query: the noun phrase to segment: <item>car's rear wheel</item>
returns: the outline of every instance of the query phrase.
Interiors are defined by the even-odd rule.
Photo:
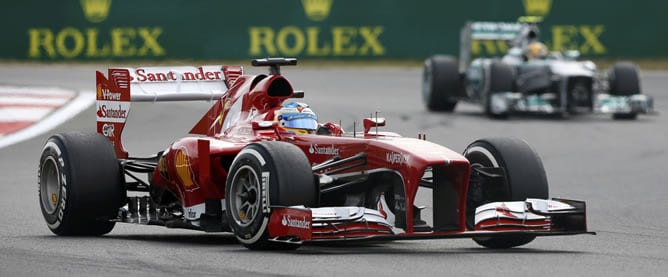
[[[484,105],[485,113],[489,116],[495,118],[507,118],[509,114],[509,110],[503,111],[496,111],[493,106],[492,99],[493,95],[500,93],[514,91],[515,74],[513,68],[508,64],[498,61],[493,61],[489,67],[489,78],[488,82],[489,88],[487,92]]]
[[[454,110],[457,104],[459,92],[462,88],[458,68],[457,60],[450,56],[436,55],[427,59],[424,64],[423,71],[423,82],[422,86],[423,100],[427,108],[432,111],[443,111],[450,112]]]
[[[93,236],[106,234],[112,230],[115,223],[109,220],[117,215],[119,208],[125,204],[126,198],[120,166],[111,143],[103,136],[97,133],[66,133],[54,135],[48,139],[43,149],[38,170],[39,195],[41,211],[50,230],[57,235],[78,235]]]
[[[490,188],[481,183],[479,187],[470,185],[467,195],[467,229],[474,230],[474,224],[475,208],[489,202],[501,200],[506,201],[523,201],[529,198],[547,199],[549,195],[546,175],[540,158],[536,152],[523,140],[515,138],[498,137],[477,140],[468,146],[464,152],[464,156],[469,160],[472,168],[481,167],[499,167],[504,169],[506,181],[509,187],[505,189]],[[505,237],[473,238],[477,243],[488,248],[509,248],[523,245],[532,241],[536,237],[529,235],[518,235]],[[501,191],[505,192],[504,195],[493,195]]]
[[[285,142],[268,141],[249,144],[239,153],[232,163],[226,185],[226,215],[231,228],[239,241],[246,247],[250,249],[266,250],[285,249],[297,249],[301,244],[271,241],[268,234],[268,226],[271,213],[271,206],[284,206],[303,205],[307,207],[316,207],[318,200],[318,191],[315,184],[315,180],[307,156],[296,146]]]
[[[614,96],[628,96],[636,94],[641,94],[640,80],[638,70],[636,65],[630,62],[621,62],[613,65],[608,74],[609,80],[609,87],[610,85],[609,93]],[[637,113],[613,113],[613,119],[637,119]]]

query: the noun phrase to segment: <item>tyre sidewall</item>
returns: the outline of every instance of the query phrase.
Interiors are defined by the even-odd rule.
[[[489,117],[502,119],[508,117],[509,113],[508,111],[500,113],[494,113],[492,107],[491,99],[494,94],[512,91],[514,90],[515,74],[513,68],[509,65],[500,61],[492,61],[486,68],[488,71],[487,76],[488,76],[486,93],[483,99],[483,104],[485,112]]]
[[[498,153],[493,153],[494,149],[489,149],[492,147],[487,143],[478,141],[468,146],[464,152],[464,156],[471,162],[471,167],[506,167],[502,162],[497,160]],[[473,209],[466,212],[467,216],[467,226],[470,230],[474,230],[474,226],[475,207],[469,207]],[[478,207],[479,206],[486,203],[479,203]]]
[[[71,216],[71,204],[67,201],[70,197],[70,190],[68,188],[69,181],[68,176],[71,176],[67,166],[69,159],[61,141],[55,138],[51,138],[47,142],[43,150],[40,160],[40,166],[38,172],[38,191],[40,195],[40,207],[45,220],[50,229],[55,233],[59,234],[63,232],[66,225],[62,221],[68,221]],[[42,172],[44,163],[49,157],[54,159],[59,176],[59,198],[53,213],[49,213],[44,206],[41,195],[42,191]]]
[[[635,64],[628,62],[620,62],[613,65],[609,72],[609,79],[610,89],[609,94],[617,96],[629,96],[635,94],[641,94],[640,80],[637,67]]]
[[[510,188],[509,192],[511,193],[509,201],[523,201],[527,198],[549,198],[549,191],[544,168],[541,160],[535,150],[522,140],[514,138],[498,137],[493,137],[474,141],[464,152],[465,157],[471,154],[473,148],[480,155],[486,157],[490,162],[483,165],[487,166],[494,166],[503,167],[506,171],[506,180]]]
[[[450,56],[436,55],[426,59],[423,68],[423,80],[422,85],[423,101],[429,110],[436,111],[443,111],[450,112],[454,110],[458,101],[458,93],[461,88],[461,83],[459,79],[458,65],[456,59]]]
[[[52,232],[58,235],[100,235],[108,233],[113,229],[115,222],[109,220],[117,215],[118,210],[125,202],[125,192],[122,179],[122,172],[111,143],[99,133],[83,133],[75,132],[54,135],[48,139],[43,149],[38,170],[38,187],[40,202],[40,206],[46,222]],[[59,177],[58,186],[61,194],[54,212],[50,213],[45,209],[41,193],[44,162],[51,158],[56,161]]]
[[[227,180],[226,187],[226,192],[230,192],[234,181],[237,176],[238,170],[244,166],[249,166],[257,176],[260,187],[258,198],[260,202],[260,207],[254,216],[255,220],[248,226],[241,226],[237,224],[232,213],[232,202],[231,198],[236,196],[226,195],[231,199],[225,200],[229,224],[239,241],[246,245],[264,241],[266,238],[266,231],[269,220],[269,213],[264,212],[269,210],[270,203],[261,201],[261,199],[265,199],[269,201],[268,193],[269,185],[275,178],[271,173],[269,166],[270,162],[266,160],[266,156],[261,154],[262,148],[251,145],[239,153],[235,159],[230,170],[230,175]],[[268,173],[270,178],[264,182],[263,173],[266,174]],[[263,167],[261,162],[263,159],[265,163]]]
[[[508,201],[523,201],[527,198],[548,198],[548,194],[547,180],[545,176],[543,165],[534,149],[530,147],[527,143],[518,139],[504,138],[490,138],[476,141],[467,147],[463,154],[470,161],[473,166],[477,163],[483,166],[503,167],[506,171],[506,181],[509,186],[509,197]],[[478,244],[489,248],[507,248],[519,246],[526,244],[534,240],[536,236],[530,235],[515,235],[517,236],[497,237],[477,237],[472,239]],[[475,214],[475,210],[467,212],[467,228],[474,229],[471,222]],[[514,172],[521,169],[524,170],[524,172]],[[537,171],[527,173],[523,175],[526,171]],[[521,164],[528,165],[522,168]],[[534,187],[529,187],[529,185],[534,185]]]

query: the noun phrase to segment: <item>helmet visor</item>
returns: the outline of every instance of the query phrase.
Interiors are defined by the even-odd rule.
[[[292,119],[288,121],[285,122],[284,127],[289,128],[304,129],[313,130],[317,129],[318,123],[317,125],[317,121],[311,118],[298,118],[296,119]]]

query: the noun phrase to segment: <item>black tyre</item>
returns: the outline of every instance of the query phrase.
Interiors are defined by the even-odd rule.
[[[642,94],[641,89],[639,75],[637,66],[630,62],[621,62],[613,65],[608,74],[609,82],[609,94],[616,96],[629,96],[635,94]],[[637,113],[616,113],[612,115],[614,119],[637,119]]]
[[[318,202],[318,192],[309,162],[305,154],[297,146],[284,142],[268,141],[250,144],[241,151],[232,163],[226,185],[226,215],[231,228],[239,241],[246,247],[250,249],[266,250],[281,249],[297,249],[301,244],[285,243],[277,242],[268,240],[268,224],[271,213],[271,206],[284,206],[303,205],[307,207],[315,207]]]
[[[437,55],[431,57],[426,60],[423,69],[423,82],[422,86],[423,100],[427,108],[432,111],[445,111],[449,112],[453,111],[456,106],[462,86],[459,73],[457,60],[450,56]]]
[[[641,94],[640,81],[638,71],[636,65],[630,62],[620,62],[613,65],[608,74],[610,91],[608,92],[612,95],[619,96],[629,96],[635,94]]]
[[[615,113],[612,115],[613,119],[620,120],[635,120],[637,117],[637,113]]]
[[[504,168],[506,175],[506,181],[508,185],[508,195],[490,195],[491,190],[485,191],[475,190],[476,188],[470,187],[467,197],[467,227],[472,230],[474,225],[475,208],[486,203],[493,202],[489,199],[508,198],[504,201],[523,201],[527,198],[536,198],[547,199],[549,195],[547,179],[540,157],[525,141],[517,138],[495,137],[478,140],[469,145],[464,152],[464,156],[468,159],[472,167],[499,167]],[[536,237],[523,235],[499,238],[473,238],[477,243],[488,248],[509,248],[523,245],[532,241]]]
[[[491,100],[493,94],[505,92],[509,92],[514,90],[515,73],[512,67],[505,63],[498,61],[494,61],[489,65],[488,86],[489,86],[485,100],[485,113],[489,116],[495,118],[507,118],[509,114],[507,111],[499,113],[493,111]]]
[[[121,169],[114,150],[108,139],[97,133],[65,133],[54,135],[48,139],[43,149],[38,170],[39,194],[41,211],[50,230],[57,235],[76,235],[91,236],[102,235],[110,232],[116,224],[108,220],[117,217],[118,209],[126,203],[126,195],[123,183]]]

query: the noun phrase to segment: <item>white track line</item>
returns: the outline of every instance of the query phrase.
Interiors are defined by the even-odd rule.
[[[26,121],[37,121],[44,118],[57,108],[53,107],[45,108],[25,107],[20,108],[0,108],[0,122]]]
[[[84,92],[80,92],[73,100],[54,111],[52,114],[30,126],[19,131],[0,137],[0,148],[1,148],[29,139],[44,133],[58,126],[83,111],[95,102],[95,93],[91,91],[86,91]],[[33,92],[38,89],[32,89]]]

